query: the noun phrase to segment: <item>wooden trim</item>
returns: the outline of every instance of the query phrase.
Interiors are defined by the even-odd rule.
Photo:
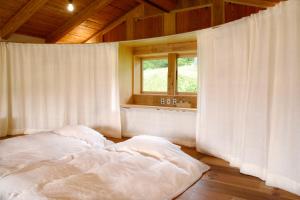
[[[231,3],[243,5],[258,7],[262,8],[266,8],[275,6],[278,2],[274,2],[262,0],[223,0],[227,3]]]
[[[168,95],[175,95],[176,91],[177,81],[176,82],[177,72],[177,54],[175,53],[169,53],[168,56]]]
[[[197,53],[196,52],[194,53],[179,53],[177,57],[177,58],[188,57],[197,57]]]
[[[53,32],[46,38],[46,42],[53,43],[51,42],[56,42],[79,25],[94,13],[95,11],[105,7],[110,4],[113,0],[95,0],[86,7],[67,21],[66,23],[61,26]]]
[[[137,56],[134,56],[133,58],[134,60],[132,70],[133,68],[132,72],[133,74],[132,76],[133,80],[132,84],[133,82],[132,89],[132,94],[140,94],[141,92],[141,83],[140,85],[141,81],[141,58]]]
[[[197,42],[195,41],[191,41],[193,42],[186,42],[170,44],[151,45],[149,46],[137,47],[133,48],[133,54],[136,55],[142,55],[164,53],[171,53],[190,52],[196,52],[197,50]]]
[[[197,96],[195,95],[178,95],[158,94],[134,94],[132,97],[132,103],[136,105],[143,105],[154,106],[173,107],[179,107],[176,105],[172,104],[172,100],[175,99],[176,99],[178,104],[180,101],[189,102],[191,108],[196,108],[197,106]],[[165,104],[162,105],[160,101],[162,97],[163,98],[165,99]],[[166,104],[166,99],[170,99],[171,100],[171,104]]]
[[[30,19],[30,17],[34,15],[48,0],[31,0],[22,8],[4,25],[0,31],[0,34],[2,38],[7,39],[12,34],[28,20]]]

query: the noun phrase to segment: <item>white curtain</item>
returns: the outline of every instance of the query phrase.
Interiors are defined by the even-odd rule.
[[[75,45],[22,44],[6,43],[1,43],[1,88],[0,92],[1,100],[1,135],[27,133],[44,130],[54,129],[66,125],[83,124],[98,129],[108,136],[120,137],[121,122],[120,117],[118,79],[118,47],[117,43],[109,44]],[[2,125],[3,120],[7,125]],[[2,61],[2,57],[7,58]]]
[[[230,162],[232,166],[239,167],[242,173],[253,175],[265,180],[267,184],[287,190],[300,195],[300,22],[300,0],[290,0],[281,3],[275,7],[232,23],[226,24],[221,27],[200,31],[198,35],[198,56],[200,61],[199,80],[200,87],[198,99],[197,132],[196,140],[197,149],[220,157]]]
[[[8,79],[8,75],[7,56],[7,48],[5,44],[0,42],[0,137],[6,135],[8,130],[8,119],[9,113],[8,106],[9,108],[8,90],[9,86],[8,83],[9,83]]]

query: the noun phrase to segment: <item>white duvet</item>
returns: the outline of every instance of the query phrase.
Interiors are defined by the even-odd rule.
[[[68,127],[54,132],[41,133],[13,138],[0,141],[0,200],[7,200],[11,199],[20,200],[37,200],[49,199],[72,200],[104,200],[133,199],[142,200],[146,199],[157,200],[172,199],[184,191],[191,185],[200,178],[203,173],[208,170],[208,166],[194,159],[181,151],[179,147],[159,137],[143,136],[138,136],[123,142],[115,144],[107,140],[102,136],[91,129],[84,127]]]

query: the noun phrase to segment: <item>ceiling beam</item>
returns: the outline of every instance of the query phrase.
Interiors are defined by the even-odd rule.
[[[177,0],[147,0],[166,9],[169,11],[176,9],[177,5]]]
[[[244,5],[257,7],[266,8],[274,6],[279,2],[274,2],[263,0],[225,0],[225,2],[230,3],[232,3]]]
[[[174,9],[175,9],[177,5],[175,1],[173,0],[162,0],[164,1],[160,0],[136,0],[137,2],[146,4],[156,8],[164,12],[169,12]]]
[[[9,19],[7,23],[4,25],[0,31],[0,36],[5,39],[9,39],[7,38],[16,31],[25,23],[30,19],[30,17],[34,15],[48,0],[30,0],[26,5],[19,10],[13,17]]]
[[[110,4],[113,0],[95,0],[86,7],[67,21],[66,23],[61,26],[53,32],[46,38],[46,42],[51,43],[57,42],[59,40],[72,30],[83,22],[87,19],[94,13],[98,10],[103,8]]]

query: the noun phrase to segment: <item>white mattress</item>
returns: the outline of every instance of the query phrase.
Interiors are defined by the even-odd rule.
[[[184,191],[191,185],[200,178],[203,173],[209,169],[208,166],[194,159],[181,151],[178,146],[174,145],[163,139],[157,137],[141,136],[135,137],[124,142],[115,144],[99,137],[97,140],[103,140],[97,144],[91,143],[81,137],[65,136],[52,132],[31,135],[12,138],[0,141],[0,200],[7,200],[11,199],[20,200],[53,199],[92,200],[99,199],[103,200],[110,199],[116,200],[137,199],[137,200],[146,199],[157,200],[162,199],[172,199]]]

